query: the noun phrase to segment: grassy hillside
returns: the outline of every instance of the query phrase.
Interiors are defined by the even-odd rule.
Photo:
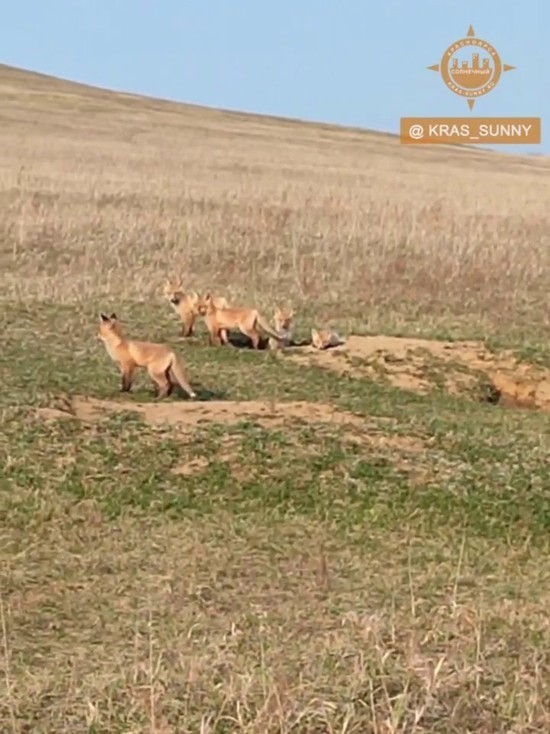
[[[390,135],[208,109],[113,93],[0,66],[0,294],[2,306],[0,481],[2,678],[0,693],[0,729],[15,734],[239,733],[318,734],[521,734],[550,728],[548,592],[550,352],[548,297],[550,286],[550,162],[467,149],[407,147]],[[187,287],[224,294],[231,302],[258,306],[270,320],[276,304],[295,307],[298,337],[306,342],[312,327],[335,327],[347,338],[344,345],[320,354],[307,345],[278,352],[208,346],[202,323],[195,338],[182,339],[177,319],[162,295],[163,280],[180,272]],[[144,374],[130,395],[119,394],[119,376],[96,337],[99,310],[116,311],[131,337],[171,343],[185,358],[200,399],[157,401]]]

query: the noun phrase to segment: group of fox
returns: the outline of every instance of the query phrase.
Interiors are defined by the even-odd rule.
[[[260,348],[262,330],[268,336],[268,344],[271,350],[291,345],[294,326],[294,310],[288,307],[276,308],[274,315],[275,329],[270,327],[257,309],[231,306],[224,296],[215,296],[210,293],[201,296],[196,291],[184,292],[183,282],[181,278],[167,280],[164,286],[164,295],[182,322],[182,336],[187,337],[193,336],[195,323],[200,316],[208,329],[210,345],[229,344],[229,331],[238,331],[250,339],[254,349]],[[181,357],[167,345],[126,339],[115,312],[108,315],[101,313],[98,334],[112,360],[118,364],[121,372],[121,391],[130,392],[137,368],[145,368],[156,385],[158,398],[168,397],[177,384],[192,398],[196,397]],[[343,341],[333,330],[311,330],[311,345],[318,350],[340,345]]]

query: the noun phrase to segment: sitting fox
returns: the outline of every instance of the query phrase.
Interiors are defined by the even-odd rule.
[[[269,336],[269,349],[276,349],[280,346],[288,347],[292,344],[294,328],[294,310],[290,307],[285,307],[281,308],[277,307],[274,312],[274,319],[275,331],[280,337],[280,342]]]
[[[167,398],[172,392],[173,388],[177,383],[192,398],[197,397],[187,376],[185,367],[180,357],[169,347],[165,345],[140,341],[128,340],[124,337],[120,324],[115,313],[108,316],[101,312],[98,333],[98,338],[103,342],[107,352],[111,359],[118,364],[121,372],[121,392],[130,392],[136,368],[145,368],[158,388],[157,398]]]

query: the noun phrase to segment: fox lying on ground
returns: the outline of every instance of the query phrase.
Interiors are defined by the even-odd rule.
[[[197,309],[200,315],[204,317],[205,323],[209,332],[211,345],[222,343],[229,344],[228,334],[229,330],[238,330],[244,335],[250,338],[254,349],[259,349],[261,335],[260,329],[279,343],[281,338],[267,323],[256,309],[231,307],[227,308],[219,308],[210,294],[200,298]]]
[[[182,334],[185,338],[193,336],[193,332],[196,319],[198,315],[197,306],[200,297],[196,291],[192,291],[184,294],[182,278],[178,279],[167,279],[164,286],[164,294],[170,303],[175,312],[180,318],[182,322]],[[229,305],[223,296],[213,298],[218,308],[225,308]]]
[[[294,310],[289,307],[280,308],[276,306],[273,317],[275,330],[281,339],[277,340],[269,336],[268,343],[269,348],[273,350],[280,348],[282,346],[287,347],[292,344],[294,325]]]
[[[328,329],[318,331],[315,329],[311,329],[312,346],[316,349],[323,350],[332,347],[338,346],[344,343],[344,341],[335,331]]]
[[[191,386],[182,359],[167,345],[139,341],[127,340],[124,336],[115,312],[108,316],[101,312],[98,334],[98,338],[102,340],[108,354],[120,367],[122,379],[121,392],[130,392],[136,368],[146,368],[150,376],[157,386],[159,398],[168,397],[177,383],[191,398],[195,398],[196,394]]]

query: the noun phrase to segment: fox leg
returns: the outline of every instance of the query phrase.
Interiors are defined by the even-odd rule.
[[[253,331],[250,335],[250,337],[252,341],[253,348],[258,351],[260,344],[260,335],[257,331]]]
[[[168,375],[169,370],[158,372],[150,369],[149,372],[150,376],[155,383],[157,387],[157,397],[160,399],[167,397],[171,394],[173,386],[171,381]]]
[[[215,343],[215,328],[211,320],[207,316],[204,321],[207,328],[209,345],[214,347]]]
[[[215,329],[217,330],[211,330],[210,333],[210,337],[209,341],[211,346],[218,346],[223,340],[223,336],[222,338],[221,334],[226,332],[223,330],[219,330]]]
[[[260,341],[260,334],[254,327],[247,329],[241,328],[241,332],[251,340],[253,348],[256,350],[259,349]]]
[[[165,377],[167,381],[167,390],[166,397],[170,396],[172,392],[174,387],[178,384],[177,380],[171,368],[168,368],[165,373]]]
[[[189,337],[193,336],[194,323],[195,319],[192,313],[183,317],[182,332],[182,336]]]
[[[129,366],[125,366],[121,368],[121,392],[129,392],[132,386],[135,369],[135,366],[131,365]]]

